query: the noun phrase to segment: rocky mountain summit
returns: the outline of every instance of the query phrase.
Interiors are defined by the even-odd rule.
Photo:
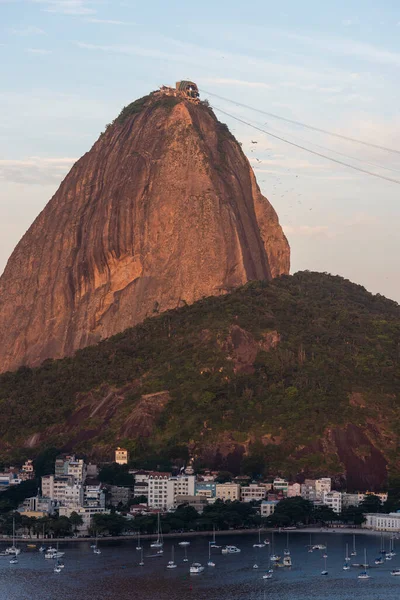
[[[0,280],[0,371],[13,370],[22,365],[36,366],[46,359],[68,356],[77,350],[96,343],[163,311],[192,303],[204,297],[224,294],[251,280],[268,280],[289,272],[289,247],[273,207],[260,191],[249,163],[239,144],[206,104],[181,94],[161,90],[136,101],[124,109],[93,146],[72,168],[58,190],[16,247]]]

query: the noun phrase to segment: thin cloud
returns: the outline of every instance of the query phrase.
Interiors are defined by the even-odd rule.
[[[95,24],[107,24],[120,26],[133,25],[135,24],[133,22],[129,22],[118,20],[107,19],[93,18],[89,18],[85,20],[87,22]]]
[[[47,55],[52,53],[52,51],[50,50],[35,48],[28,48],[27,47],[26,52],[33,54],[40,55]]]
[[[387,50],[368,43],[343,38],[327,37],[321,38],[287,32],[283,34],[290,39],[296,40],[305,44],[313,46],[314,49],[318,48],[336,54],[355,57],[360,59],[382,64],[387,64],[400,66],[400,53]]]
[[[312,237],[325,237],[332,238],[333,234],[327,226],[323,225],[307,226],[309,225],[296,226],[286,225],[282,225],[283,228],[286,234],[295,236]]]
[[[22,160],[6,159],[0,160],[0,181],[24,184],[36,184],[40,185],[60,183],[77,159],[68,157],[62,158],[50,158],[30,157]]]
[[[29,0],[33,3],[43,5],[43,12],[59,13],[67,15],[86,15],[95,14],[96,10],[89,6],[94,4],[91,0]]]
[[[207,83],[238,86],[254,88],[258,88],[273,89],[275,87],[263,82],[258,82],[242,80],[237,79],[221,78],[204,78],[199,80]]]
[[[40,35],[44,35],[45,31],[43,29],[33,26],[26,26],[28,27],[20,28],[11,28],[9,29],[9,33],[13,35],[21,36]]]

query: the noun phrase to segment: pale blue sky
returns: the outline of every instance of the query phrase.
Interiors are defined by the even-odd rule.
[[[400,95],[400,3],[390,0],[341,0],[331,3],[314,0],[255,0],[249,3],[221,0],[212,2],[88,0],[0,0],[0,273],[15,244],[57,188],[73,162],[91,147],[106,123],[110,122],[124,105],[158,87],[183,78],[194,79],[200,88],[283,116],[380,145],[400,149],[399,99]],[[292,270],[309,269],[338,273],[366,286],[370,290],[400,300],[399,255],[400,186],[346,169],[286,145],[219,114],[232,129],[252,163],[261,188],[277,210],[292,247]],[[400,156],[330,138],[212,98],[213,105],[320,152],[320,145],[354,157],[348,161],[400,181]],[[336,158],[348,160],[327,151]]]

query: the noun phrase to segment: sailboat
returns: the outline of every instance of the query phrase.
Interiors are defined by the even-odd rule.
[[[13,516],[13,539],[12,546],[6,548],[5,553],[7,555],[12,555],[15,557],[19,555],[21,551],[20,549],[16,547],[15,538],[15,519]]]
[[[221,547],[217,545],[216,546],[215,531],[215,525],[213,525],[213,539],[210,545],[212,549],[213,548],[217,548],[217,549]]]
[[[56,573],[61,573],[62,569],[64,565],[61,565],[58,558],[53,570],[55,574]]]
[[[47,549],[46,548],[44,545],[43,540],[42,543],[39,549],[39,552],[43,552]],[[44,540],[45,534],[45,525],[43,525],[42,539]]]
[[[284,556],[290,556],[289,541],[289,532],[287,532],[287,537],[286,548],[284,550]]]
[[[358,579],[369,579],[370,577],[370,576],[367,572],[368,563],[367,562],[367,558],[366,549],[364,549],[364,570],[358,575]]]
[[[322,554],[323,558],[327,558],[328,556],[327,551],[327,547],[328,543],[326,541],[325,547],[325,551],[323,555]]]
[[[355,533],[353,536],[353,549],[351,553],[351,556],[357,556],[356,548]]]
[[[313,549],[312,539],[312,535],[310,532],[310,542],[308,548],[309,548],[308,551],[310,553],[312,553],[314,548]]]
[[[273,574],[273,570],[271,567],[271,552],[269,552],[268,570],[267,571],[263,576],[263,579],[272,579]]]
[[[160,513],[158,513],[157,518],[157,540],[149,545],[152,548],[156,548],[160,549],[163,547],[163,543],[160,518]]]
[[[390,539],[390,544],[389,551],[390,552],[386,553],[386,560],[391,560],[396,554],[394,551],[394,538],[392,535]]]
[[[375,562],[375,565],[381,565],[384,563],[383,556],[385,553],[384,544],[383,535],[381,532],[380,543],[380,549],[379,554],[381,555],[377,557],[374,562]]]
[[[139,563],[139,566],[144,566],[143,553],[143,548],[141,548],[141,559]]]
[[[171,560],[168,562],[167,567],[169,569],[174,569],[178,567],[174,561],[174,545],[172,545],[171,552]]]
[[[96,534],[96,541],[95,546],[93,550],[93,553],[98,555],[101,554],[101,550],[98,548],[98,544],[97,531]]]
[[[188,562],[187,551],[187,547],[184,547],[184,552],[185,552],[183,560],[183,562]],[[211,548],[211,544],[210,542],[210,546]]]
[[[261,548],[265,547],[265,543],[262,543],[261,540],[261,529],[259,529],[258,534],[258,543],[254,543],[253,546],[255,548]]]
[[[324,576],[328,575],[327,566],[327,555],[324,555],[324,569],[325,570],[321,571],[321,575],[325,575]]]
[[[138,532],[138,539],[137,543],[136,550],[138,550],[138,551],[142,549],[140,542],[140,529]]]
[[[275,556],[274,549],[274,533],[272,533],[272,553],[270,557],[270,560],[273,562],[277,562],[280,560],[280,556],[276,555]]]
[[[350,566],[349,564],[350,558],[348,552],[348,544],[346,544],[346,550],[345,557],[344,561],[343,570],[350,570]]]
[[[208,559],[207,566],[211,567],[215,567],[216,566],[214,562],[211,559],[211,543],[209,543],[209,554]]]

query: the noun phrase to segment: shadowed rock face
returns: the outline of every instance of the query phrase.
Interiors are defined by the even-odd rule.
[[[250,166],[238,143],[207,107],[155,94],[148,97],[141,107],[117,120],[73,167],[56,193],[16,247],[0,280],[0,371],[12,370],[23,364],[35,366],[47,358],[59,358],[130,327],[152,315],[207,296],[222,294],[250,280],[267,279],[289,272],[289,247],[273,207],[261,194]]]

